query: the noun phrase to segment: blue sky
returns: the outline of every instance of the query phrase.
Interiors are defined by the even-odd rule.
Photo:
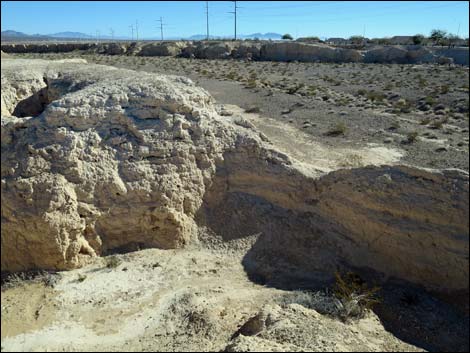
[[[368,37],[379,37],[420,33],[428,35],[431,29],[439,28],[455,34],[459,31],[460,36],[468,37],[469,29],[469,3],[465,1],[238,1],[238,33],[247,34],[258,32],[290,33],[294,36],[346,37],[364,34]],[[14,30],[32,34],[38,33],[43,34],[67,31],[81,32],[95,35],[98,30],[101,35],[110,35],[110,27],[114,30],[115,36],[130,36],[131,32],[130,25],[138,21],[139,37],[159,37],[160,33],[158,19],[162,16],[165,24],[164,31],[165,37],[184,37],[196,34],[205,34],[206,30],[205,1],[28,1],[2,1],[1,22],[1,30]],[[211,35],[233,35],[233,15],[227,12],[233,11],[233,1],[209,1],[209,18]]]

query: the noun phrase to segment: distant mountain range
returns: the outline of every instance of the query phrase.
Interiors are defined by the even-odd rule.
[[[56,33],[43,35],[44,34],[35,34],[31,35],[16,31],[11,30],[1,31],[1,39],[6,41],[11,40],[42,40],[65,39],[71,39],[75,40],[86,39],[94,39],[97,37],[78,32],[71,32],[69,31]],[[271,39],[276,40],[281,39],[283,35],[276,33],[255,33],[251,34],[241,34],[237,35],[237,38],[242,39],[262,39],[267,40]],[[195,40],[202,40],[206,39],[206,35],[200,34],[187,37],[168,37],[164,39],[173,40],[182,39]],[[232,35],[218,36],[209,36],[210,39],[229,39],[233,38],[233,33]],[[114,39],[121,40],[130,40],[130,37],[114,37]],[[100,35],[99,39],[112,39],[112,36]],[[150,38],[142,38],[145,40],[159,40],[159,37],[152,37]]]
[[[21,32],[11,30],[1,31],[1,40],[13,40],[17,39],[34,40],[41,40],[64,39],[92,39],[97,37],[89,35],[79,32],[69,32],[71,31],[48,34],[32,34],[32,35]],[[112,36],[106,36],[102,35],[104,36],[100,36],[101,39],[110,39]],[[118,39],[126,39],[124,38],[115,38]]]

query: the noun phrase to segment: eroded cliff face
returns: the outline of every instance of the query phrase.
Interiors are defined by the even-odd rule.
[[[292,41],[257,42],[231,41],[176,41],[159,42],[128,42],[106,43],[102,44],[94,43],[23,44],[2,44],[2,52],[9,53],[61,53],[79,51],[109,55],[164,56],[173,56],[192,57],[200,59],[218,59],[243,58],[267,61],[335,62],[340,63],[358,62],[373,63],[392,63],[405,64],[428,63],[469,65],[469,53],[468,48],[432,48],[420,46],[373,46],[364,50],[359,50],[334,47],[323,44]]]
[[[205,227],[227,239],[240,238],[259,233],[258,241],[245,256],[245,266],[248,272],[269,278],[280,274],[309,278],[328,278],[341,266],[364,268],[417,283],[436,290],[468,290],[468,175],[456,171],[434,172],[405,167],[381,166],[336,171],[319,178],[305,173],[293,159],[280,152],[251,126],[240,124],[237,117],[222,117],[216,112],[212,96],[186,78],[157,75],[83,63],[11,60],[4,60],[2,66],[2,271],[17,271],[31,269],[67,269],[79,267],[95,256],[117,250],[123,251],[146,247],[179,248],[197,240],[198,228]]]

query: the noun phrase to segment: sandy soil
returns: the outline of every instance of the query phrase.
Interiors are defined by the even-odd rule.
[[[314,310],[316,300],[313,292],[284,290],[256,284],[248,278],[242,266],[242,257],[255,241],[257,236],[227,242],[211,235],[201,234],[201,242],[186,250],[167,250],[149,249],[121,255],[112,255],[116,261],[114,267],[108,267],[109,258],[97,258],[95,263],[83,268],[55,274],[56,283],[53,287],[45,285],[40,279],[20,283],[12,288],[2,290],[2,351],[264,351],[395,351],[450,350],[465,351],[468,347],[468,324],[462,316],[425,293],[391,284],[375,312],[369,312],[365,318],[346,323]],[[262,316],[264,321],[255,321]]]

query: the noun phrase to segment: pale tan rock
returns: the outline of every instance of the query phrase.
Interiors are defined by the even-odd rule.
[[[408,63],[409,59],[408,56],[408,52],[405,48],[401,47],[393,46],[385,46],[383,47],[377,47],[367,51],[364,57],[364,62],[369,63],[396,63],[401,64]]]
[[[185,44],[182,42],[166,42],[162,43],[157,41],[156,43],[152,43],[143,45],[138,55],[143,56],[178,56],[181,52]]]
[[[346,324],[340,321],[320,314],[316,311],[297,304],[290,304],[282,307],[278,305],[266,305],[254,318],[263,318],[262,325],[257,325],[255,331],[249,331],[245,334],[240,334],[229,342],[223,351],[230,352],[317,352],[354,351],[377,352],[392,348],[397,351],[423,351],[423,350],[399,340],[384,329],[379,320],[373,313],[368,313],[367,317],[351,324]],[[254,320],[250,319],[245,326]]]
[[[32,268],[71,268],[81,265],[86,258],[107,250],[135,244],[165,248],[181,247],[196,235],[196,226],[192,217],[201,204],[206,185],[210,181],[223,146],[230,142],[231,132],[221,127],[213,118],[216,114],[210,96],[187,79],[179,77],[160,77],[143,73],[137,78],[134,72],[80,64],[36,62],[27,70],[21,70],[25,62],[15,60],[11,64],[2,66],[2,76],[13,88],[1,93],[5,111],[12,113],[14,105],[22,98],[48,83],[51,96],[57,99],[39,116],[28,119],[7,117],[2,120],[2,184],[2,269],[14,271]],[[17,93],[21,88],[15,79],[20,73],[33,77],[22,82],[33,87],[21,94]],[[205,137],[219,135],[220,140]]]
[[[362,56],[359,51],[350,49],[334,48],[326,45],[316,44],[310,44],[295,42],[275,42],[262,45],[260,53],[261,60],[284,61],[292,61],[311,62],[315,61],[326,62],[358,62],[362,61]]]

